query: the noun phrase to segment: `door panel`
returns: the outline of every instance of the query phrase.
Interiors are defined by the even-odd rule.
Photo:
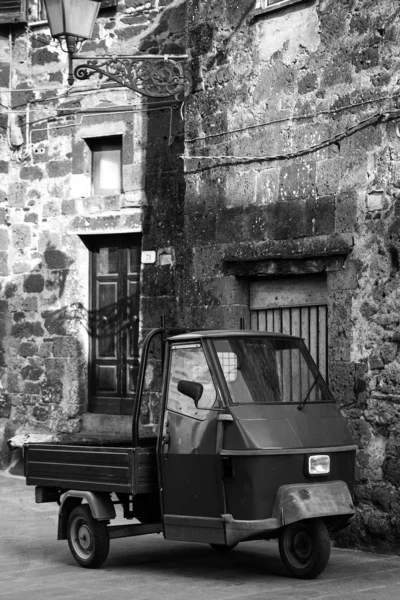
[[[201,344],[172,344],[169,356],[169,379],[167,387],[167,408],[164,419],[163,430],[163,439],[160,458],[163,488],[164,515],[184,515],[196,517],[220,517],[222,511],[221,498],[221,484],[216,453],[218,413],[208,410],[218,404],[216,389]],[[203,393],[196,408],[195,401],[178,390],[180,380],[199,383],[203,386]]]
[[[90,398],[89,409],[94,412],[131,414],[136,387],[136,383],[139,360],[138,351],[140,296],[140,262],[141,242],[139,234],[116,236],[101,236],[91,241],[91,308],[90,315],[91,327]]]

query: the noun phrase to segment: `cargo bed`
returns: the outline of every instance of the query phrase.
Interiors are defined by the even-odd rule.
[[[62,489],[67,489],[134,494],[142,494],[151,493],[158,490],[156,451],[155,447],[133,449],[131,445],[121,446],[67,445],[50,443],[52,444],[29,444],[25,446],[24,465],[27,485],[56,487]]]

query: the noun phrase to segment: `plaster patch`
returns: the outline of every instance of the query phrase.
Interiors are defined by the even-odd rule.
[[[285,14],[279,14],[278,16],[260,21],[259,26],[259,55],[261,60],[269,60],[275,52],[283,51],[282,58],[283,63],[288,64],[296,62],[301,48],[305,49],[311,53],[316,52],[320,44],[319,21],[315,3],[314,5],[305,7],[299,10],[289,11]]]

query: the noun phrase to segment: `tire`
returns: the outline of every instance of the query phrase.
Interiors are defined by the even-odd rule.
[[[88,505],[80,505],[72,510],[68,518],[67,529],[68,542],[70,550],[77,563],[81,566],[87,568],[97,568],[101,566],[107,558],[109,550],[109,537],[106,522],[95,520],[92,515]]]
[[[330,555],[330,541],[328,532],[322,519],[311,519],[296,522],[284,527],[279,536],[279,549],[281,558],[286,568],[293,577],[305,579],[313,579],[319,576],[327,566]]]
[[[210,545],[215,551],[223,553],[226,553],[230,551],[234,548],[235,548],[237,544],[230,545],[230,546],[222,544],[217,544],[211,543]]]

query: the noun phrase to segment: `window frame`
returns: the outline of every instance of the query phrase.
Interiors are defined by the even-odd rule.
[[[7,10],[0,11],[0,24],[24,23],[28,23],[28,5],[27,0],[15,0],[15,6]]]
[[[171,344],[169,354],[168,377],[166,385],[165,402],[166,411],[171,412],[198,421],[205,421],[208,417],[211,411],[215,410],[216,405],[220,405],[218,389],[213,376],[212,369],[208,360],[204,346],[202,342],[199,339],[198,341],[178,342]],[[197,408],[193,400],[188,399],[188,403],[193,403],[193,410],[188,411],[182,410],[177,410],[170,406],[170,399],[169,394],[171,385],[172,373],[173,352],[180,349],[187,349],[200,350],[203,356],[209,372],[211,380],[215,393],[215,399],[212,407],[208,408]]]
[[[253,12],[253,17],[282,9],[287,7],[301,2],[305,2],[307,0],[257,0],[256,6]],[[265,6],[258,6],[262,4]]]
[[[110,196],[123,194],[123,134],[112,134],[114,135],[109,135],[90,138],[85,139],[90,151],[90,168],[91,190],[91,196]],[[102,152],[106,152],[108,148],[100,148],[101,145],[107,146],[107,142],[110,146],[114,145],[118,147],[116,149],[119,153],[119,189],[111,190],[103,190],[100,188],[97,189],[96,182],[96,175],[99,171],[95,167],[96,153],[100,156]],[[109,148],[109,151],[114,149]]]

